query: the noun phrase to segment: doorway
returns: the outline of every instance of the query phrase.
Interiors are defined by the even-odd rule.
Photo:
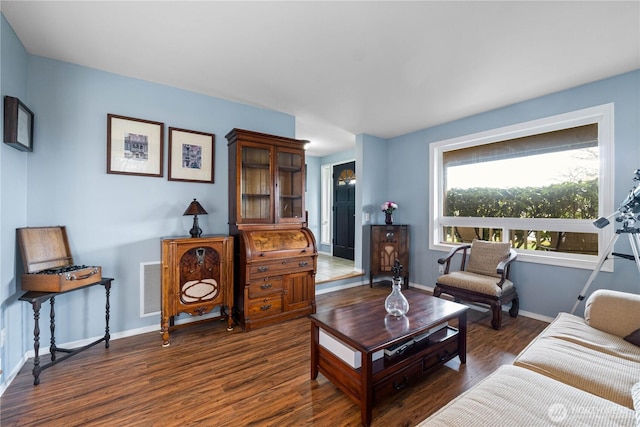
[[[333,256],[347,259],[354,260],[355,244],[355,194],[356,185],[355,162],[354,161],[333,166],[333,231],[332,248]]]

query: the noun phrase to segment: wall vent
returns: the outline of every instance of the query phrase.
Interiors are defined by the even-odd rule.
[[[154,262],[150,263],[140,263],[140,317],[146,317],[154,315],[160,315],[161,309],[161,262]]]

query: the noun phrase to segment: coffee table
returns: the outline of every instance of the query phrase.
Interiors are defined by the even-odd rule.
[[[372,419],[372,409],[374,402],[402,390],[443,364],[457,356],[462,363],[466,363],[467,306],[414,291],[408,290],[403,292],[411,305],[408,314],[399,318],[388,315],[384,307],[384,298],[379,298],[311,315],[311,378],[315,380],[320,372],[360,406],[362,425],[369,426]],[[385,356],[385,348],[389,353],[395,347],[407,344],[403,353]],[[444,323],[448,324],[425,338],[423,337]]]

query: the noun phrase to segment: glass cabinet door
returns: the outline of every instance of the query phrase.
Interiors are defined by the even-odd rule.
[[[267,222],[271,220],[272,205],[272,200],[271,196],[272,192],[272,176],[270,166],[270,148],[260,148],[246,145],[241,147],[242,155],[240,185],[241,197],[239,214],[243,221],[250,219],[259,222]]]
[[[303,202],[304,180],[303,156],[298,152],[278,151],[277,158],[278,182],[277,180],[278,192],[278,215],[280,219],[303,219]]]

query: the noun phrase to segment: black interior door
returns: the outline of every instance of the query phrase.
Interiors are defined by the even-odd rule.
[[[355,224],[355,189],[356,183],[355,166],[355,162],[348,163],[334,166],[333,173],[333,256],[354,260]]]

